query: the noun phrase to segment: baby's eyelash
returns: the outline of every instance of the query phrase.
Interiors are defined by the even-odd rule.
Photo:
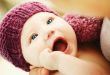
[[[35,33],[31,35],[29,43],[30,41],[30,43],[39,35]]]
[[[39,35],[37,34],[33,34],[31,37],[32,41],[33,40]]]
[[[52,23],[54,19],[53,17],[49,17],[49,20],[48,18],[47,23],[48,25]]]

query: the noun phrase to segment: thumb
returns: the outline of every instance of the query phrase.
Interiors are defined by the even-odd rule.
[[[41,70],[41,75],[49,75],[49,70],[48,70],[44,68]]]

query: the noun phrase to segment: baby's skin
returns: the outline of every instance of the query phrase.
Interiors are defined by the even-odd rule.
[[[26,61],[32,65],[34,67],[38,67],[36,68],[31,68],[30,75],[40,74],[38,75],[74,75],[109,75],[110,73],[109,71],[110,69],[109,67],[110,65],[105,59],[102,55],[97,48],[93,47],[85,46],[78,47],[80,49],[77,49],[77,44],[76,36],[74,31],[71,27],[66,21],[59,17],[51,13],[45,12],[41,12],[34,15],[29,19],[26,22],[23,28],[21,39],[22,51],[24,57]]]
[[[74,61],[72,60],[70,60],[70,63],[69,60],[69,59],[65,60],[67,59],[62,60],[63,64],[61,64],[65,66],[63,66],[63,71],[64,69],[66,70],[62,72],[66,74],[62,74],[60,70],[60,73],[57,69],[57,71],[50,71],[46,69],[42,68],[35,68],[31,69],[30,74],[31,75],[37,75],[35,74],[40,75],[74,75],[72,74],[79,75],[109,75],[110,73],[110,66],[109,68],[110,64],[104,57],[100,51],[101,50],[97,47],[95,46],[97,45],[90,44],[86,44],[82,46],[80,46],[78,50],[79,50],[76,58],[74,58],[75,57],[70,58],[73,59],[74,59]],[[94,65],[89,68],[88,65],[84,65],[84,63],[82,63],[84,60],[85,64]],[[83,64],[80,66],[78,64],[79,61],[79,64]],[[75,64],[74,66],[75,63],[76,64],[76,63],[77,61],[77,64],[76,66]],[[66,58],[66,55],[62,56],[64,57],[65,56]],[[72,64],[71,65],[71,62],[74,63]],[[92,74],[88,74],[89,72]],[[77,60],[75,61],[75,60],[76,59],[79,59]],[[91,71],[93,72],[91,73],[90,71]],[[69,58],[68,55],[67,57]],[[54,60],[53,63],[55,62]],[[72,65],[73,65],[74,65],[73,67]],[[51,63],[52,65],[52,62]],[[65,62],[65,65],[64,64]]]

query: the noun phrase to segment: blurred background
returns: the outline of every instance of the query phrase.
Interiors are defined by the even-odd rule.
[[[49,0],[0,0],[0,20],[6,12],[14,6],[23,2],[34,1],[40,2],[45,4],[50,5]]]
[[[57,11],[59,14],[63,15],[68,12],[72,12],[85,15],[90,15],[95,16],[93,15],[98,16],[110,16],[110,0],[0,0],[0,20],[6,12],[11,8],[17,4],[28,1],[37,1],[43,3]]]
[[[73,12],[79,14],[87,15],[92,16],[109,16],[110,18],[110,0],[0,0],[0,20],[2,19],[6,12],[14,6],[23,2],[31,1],[35,1],[40,2],[45,4],[51,8],[55,10],[62,16],[67,13]],[[15,67],[11,64],[5,60],[1,57],[0,58],[0,75],[11,75],[15,74],[16,75],[28,75],[28,73],[21,70]]]

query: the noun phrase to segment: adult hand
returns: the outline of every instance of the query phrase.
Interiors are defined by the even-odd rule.
[[[30,70],[29,75],[49,75],[49,71],[47,69],[43,68],[34,68]]]

